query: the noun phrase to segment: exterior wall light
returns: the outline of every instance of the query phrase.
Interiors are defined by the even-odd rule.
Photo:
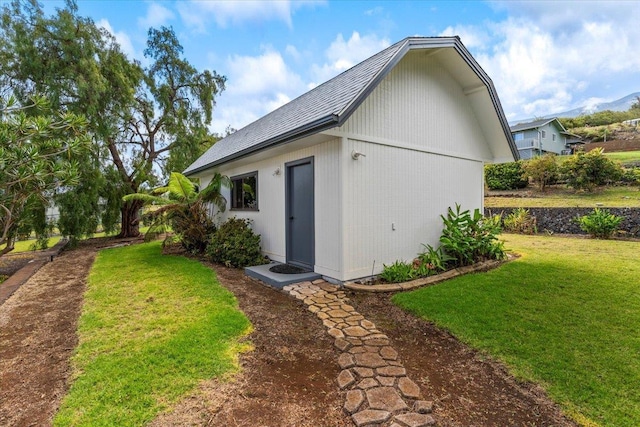
[[[351,158],[352,156],[353,160],[358,160],[362,155],[362,157],[366,157],[366,155],[358,151],[354,150],[353,150],[351,154]]]

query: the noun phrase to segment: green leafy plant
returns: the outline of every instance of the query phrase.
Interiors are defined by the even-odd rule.
[[[243,267],[262,264],[266,263],[265,257],[261,255],[260,240],[260,235],[256,235],[250,227],[250,220],[239,218],[229,218],[226,222],[221,225],[212,236],[209,245],[206,250],[206,253],[212,261],[222,263],[228,266],[239,267]]]
[[[551,154],[546,154],[546,155],[534,158],[527,161],[523,164],[523,168],[525,175],[535,183],[540,191],[544,191],[547,185],[549,185],[557,181],[558,177],[558,166],[555,155]]]
[[[486,259],[504,259],[506,255],[503,243],[498,240],[497,236],[501,231],[499,217],[484,217],[477,208],[472,215],[469,210],[462,211],[460,204],[455,204],[455,211],[450,207],[446,216],[440,215],[445,225],[440,239],[442,250],[451,257],[456,267],[470,265]]]
[[[528,186],[528,180],[524,174],[524,171],[522,167],[523,161],[518,161],[516,162],[512,162],[497,164],[489,164],[485,166],[485,181],[489,190],[508,190],[524,188]]]
[[[454,260],[454,258],[448,255],[443,251],[442,246],[435,249],[430,245],[422,245],[426,250],[418,255],[418,259],[421,265],[427,266],[428,270],[432,272],[436,273],[440,271],[445,271],[447,267],[447,263]]]
[[[413,264],[401,261],[396,261],[390,265],[383,264],[384,267],[382,273],[380,274],[380,278],[387,282],[394,283],[403,282],[411,280],[416,278],[417,274]]]
[[[530,210],[520,207],[513,211],[505,217],[503,223],[505,231],[522,234],[537,234],[537,229],[536,218],[530,214]]]
[[[591,235],[592,237],[606,239],[611,237],[617,230],[623,218],[610,213],[606,210],[600,210],[599,208],[595,208],[590,214],[580,217],[578,221],[581,229]]]
[[[597,148],[586,153],[580,152],[572,156],[563,163],[561,168],[561,172],[566,181],[568,186],[578,190],[592,191],[598,186],[616,182],[622,178],[623,172],[620,164],[607,158],[602,148]]]
[[[181,238],[182,245],[190,252],[201,253],[206,249],[211,234],[215,232],[215,226],[208,213],[207,203],[212,203],[221,211],[226,210],[226,200],[221,193],[222,186],[231,186],[229,178],[216,172],[208,186],[199,191],[193,182],[180,173],[172,172],[167,186],[155,189],[151,194],[143,193],[137,193],[128,195],[122,198],[125,202],[135,200],[142,201],[145,205],[158,207],[149,213],[152,223],[144,239],[150,240],[167,231],[169,225]]]

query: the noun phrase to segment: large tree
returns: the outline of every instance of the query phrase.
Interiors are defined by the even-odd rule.
[[[59,199],[63,212],[65,233],[86,233],[91,231],[102,208],[102,220],[113,221],[113,211],[120,211],[121,236],[138,236],[138,211],[141,203],[134,201],[122,204],[122,196],[156,186],[166,171],[166,162],[172,150],[174,166],[182,166],[202,151],[202,146],[211,142],[206,126],[210,123],[216,95],[224,88],[225,78],[214,72],[197,70],[182,57],[182,48],[171,28],[149,29],[149,39],[144,53],[151,65],[145,68],[122,53],[116,41],[106,30],[97,27],[91,19],[79,16],[75,1],[69,0],[64,7],[48,18],[35,0],[16,1],[3,6],[0,24],[0,89],[24,100],[33,93],[46,93],[51,99],[53,108],[86,115],[93,140],[93,158],[84,160],[82,186],[68,190]],[[75,200],[87,209],[72,209]],[[98,196],[105,203],[98,204]]]
[[[201,153],[202,146],[213,140],[206,127],[211,121],[216,95],[224,89],[225,79],[214,71],[199,71],[182,57],[183,49],[171,28],[149,29],[147,45],[143,55],[153,62],[144,70],[143,84],[138,87],[134,103],[127,116],[123,117],[125,126],[115,138],[110,138],[107,142],[115,164],[129,193],[137,193],[144,188],[156,185],[163,170],[166,162],[170,153],[174,151],[174,164],[186,159],[193,160],[193,156]],[[143,204],[138,200],[129,199],[122,206],[122,235],[138,235],[138,212]],[[128,163],[122,153],[128,153]]]
[[[24,212],[29,208],[35,209],[43,207],[43,202],[59,187],[77,184],[80,174],[78,164],[73,158],[81,158],[89,149],[90,141],[86,132],[86,120],[71,113],[57,114],[51,110],[46,98],[38,97],[29,105],[21,106],[12,98],[0,104],[0,245],[4,245],[0,256],[12,250],[21,221],[34,216],[35,212]]]

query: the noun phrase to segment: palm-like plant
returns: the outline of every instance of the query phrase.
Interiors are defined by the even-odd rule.
[[[203,189],[199,191],[196,185],[181,173],[172,172],[167,186],[156,188],[150,193],[137,193],[128,195],[123,198],[124,201],[138,200],[147,205],[158,206],[149,215],[154,219],[145,236],[146,241],[157,238],[160,234],[165,233],[170,225],[179,236],[182,244],[189,251],[201,253],[205,250],[209,237],[215,230],[215,226],[208,213],[207,204],[213,204],[222,213],[226,208],[226,200],[221,193],[222,186],[231,187],[231,180],[226,176],[216,172],[210,183]]]

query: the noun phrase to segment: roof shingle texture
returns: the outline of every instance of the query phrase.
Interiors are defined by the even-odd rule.
[[[335,117],[337,123],[338,118],[391,60],[408,40],[404,39],[380,52],[268,114],[214,144],[208,151],[185,170],[185,174],[193,173],[219,161],[233,156],[244,151],[305,128],[323,119]]]

